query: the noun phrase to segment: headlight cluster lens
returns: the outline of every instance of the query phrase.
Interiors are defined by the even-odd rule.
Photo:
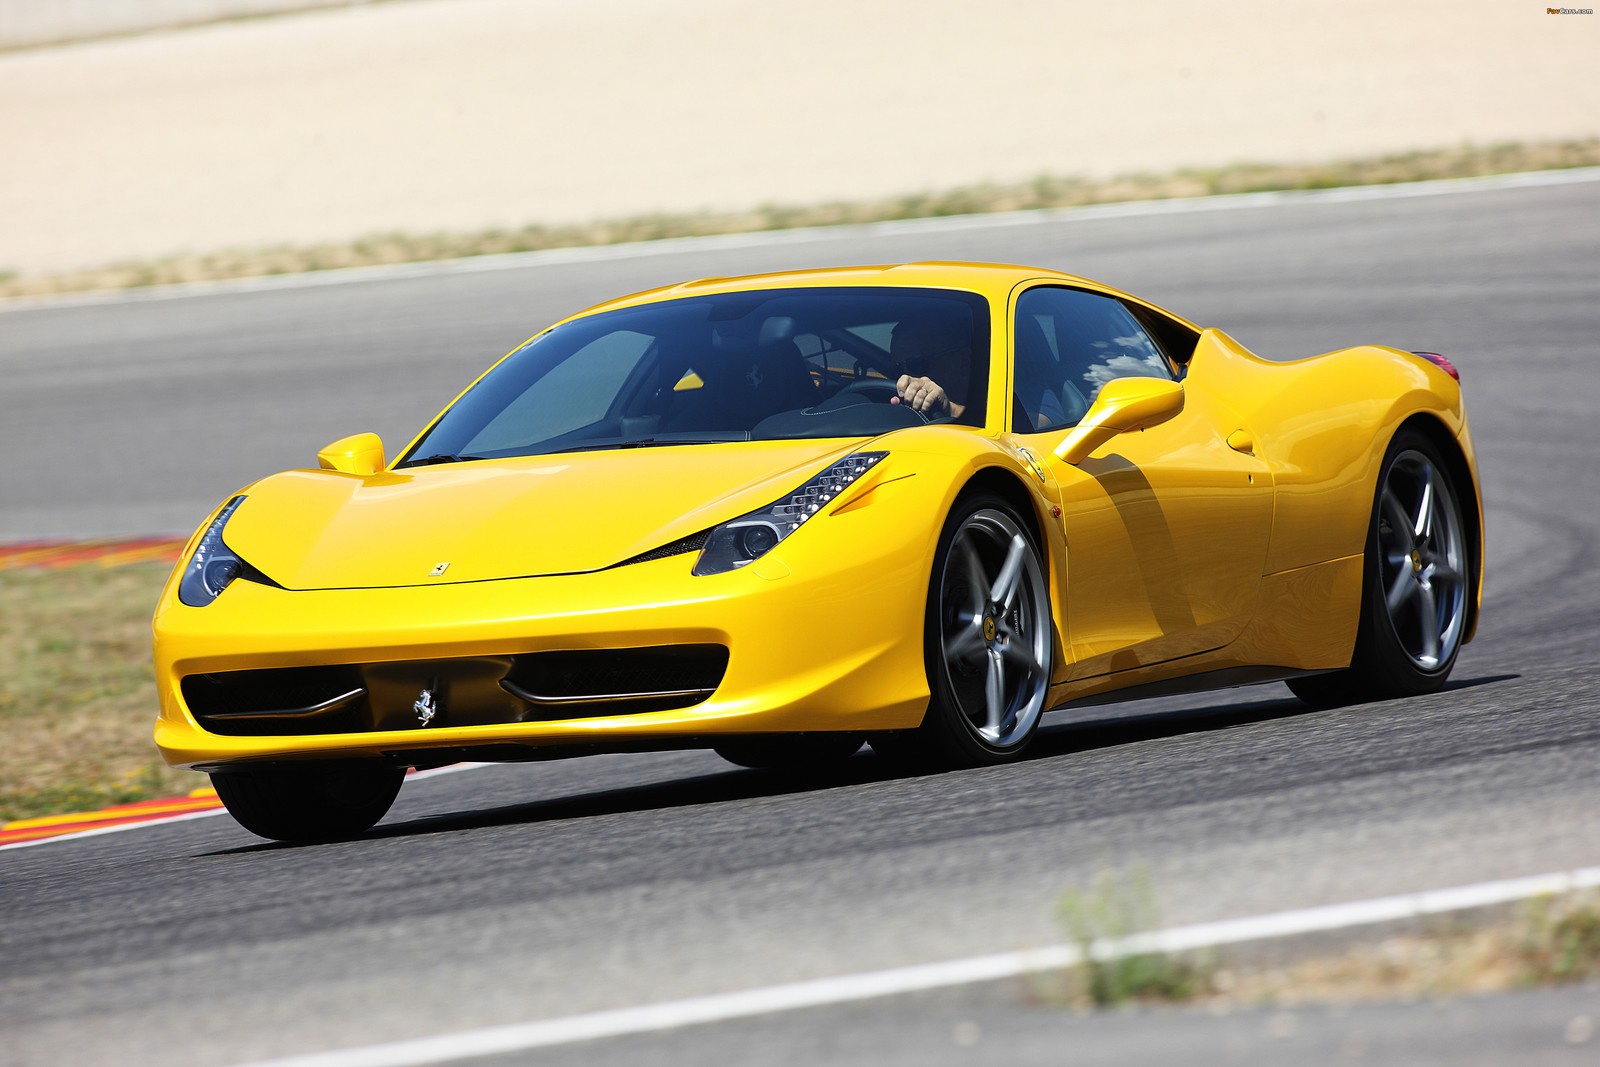
[[[712,531],[692,572],[696,575],[718,574],[744,566],[768,552],[851,484],[887,456],[888,452],[860,452],[835,462],[796,490],[768,506],[723,524]]]
[[[179,586],[179,600],[188,606],[203,607],[212,603],[225,588],[245,570],[245,562],[227,547],[222,538],[224,526],[245,497],[241,496],[231,500],[210,524],[187,565]]]

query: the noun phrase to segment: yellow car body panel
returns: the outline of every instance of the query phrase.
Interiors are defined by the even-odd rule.
[[[1476,560],[1483,558],[1475,462],[1457,384],[1435,366],[1394,350],[1363,347],[1285,365],[1258,359],[1231,340],[1097,282],[1035,268],[941,263],[799,272],[688,283],[605,303],[568,319],[708,293],[855,286],[949,289],[981,296],[991,320],[983,426],[918,426],[868,438],[757,441],[504,458],[353,474],[334,469],[290,471],[248,486],[227,528],[227,544],[257,570],[200,608],[181,602],[178,585],[208,517],[165,589],[153,623],[160,711],[155,740],[169,763],[211,769],[262,761],[372,757],[415,762],[510,757],[542,748],[701,744],[732,734],[894,730],[916,727],[929,703],[924,626],[940,529],[964,492],[978,483],[1009,496],[1036,526],[1055,626],[1049,706],[1220,672],[1335,670],[1350,663],[1362,589],[1362,561],[1380,463],[1399,426],[1420,419],[1457,445],[1470,485]],[[689,707],[527,721],[303,734],[229,735],[203,728],[185,697],[184,678],[221,672],[351,664],[407,664],[573,650],[624,650],[701,643],[727,646],[727,666],[710,697]],[[1067,430],[1036,432],[1011,426],[1013,316],[1019,296],[1038,285],[1088,290],[1148,309],[1197,339],[1183,379],[1183,409],[1159,425],[1116,436],[1073,465],[1053,454]],[[842,456],[878,449],[888,456],[767,554],[736,570],[697,576],[694,551],[629,561],[773,502]]]
[[[415,467],[363,477],[319,471],[289,471],[256,483],[230,526],[229,544],[279,584],[294,590],[429,585],[599,570],[767,502],[852,449],[838,440],[800,440],[697,446],[697,475],[706,485],[730,488],[687,503],[674,475],[684,464],[680,450],[660,449],[509,458],[452,466]],[[373,530],[391,531],[394,537],[374,538]],[[442,562],[450,565],[436,576],[432,573]]]
[[[211,767],[231,759],[307,755],[365,755],[503,742],[534,746],[737,733],[904,729],[917,725],[928,698],[920,626],[937,527],[903,521],[906,514],[942,514],[992,448],[970,431],[930,427],[921,450],[898,449],[804,529],[747,568],[710,576],[691,575],[692,554],[587,572],[491,580],[429,581],[419,567],[415,583],[387,588],[280,589],[239,581],[214,603],[197,609],[176,601],[176,571],[155,616],[157,669],[162,705],[156,743],[173,764]],[[306,664],[393,662],[580,649],[649,647],[702,642],[724,643],[734,650],[716,697],[691,708],[623,716],[416,731],[262,738],[221,736],[204,730],[185,704],[179,682],[188,675]],[[589,453],[560,459],[604,465],[617,453]],[[825,448],[824,457],[841,449],[837,442],[776,442]],[[881,553],[863,558],[858,547],[876,543]],[[746,445],[695,446],[736,453]],[[749,508],[741,499],[731,506],[734,515]]]

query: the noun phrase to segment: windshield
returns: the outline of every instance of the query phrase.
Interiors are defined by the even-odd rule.
[[[691,297],[602,313],[555,327],[518,349],[447,410],[399,466],[592,449],[747,440],[868,436],[931,421],[982,424],[989,339],[987,304],[976,294],[934,289],[834,287],[759,291]],[[922,413],[898,401],[895,384],[903,373],[937,382],[949,402]]]

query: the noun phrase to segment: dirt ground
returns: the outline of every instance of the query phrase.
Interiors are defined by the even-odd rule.
[[[1221,1],[1211,4],[1105,4],[1037,0],[414,0],[263,19],[0,55],[0,271],[27,273],[242,246],[337,241],[385,231],[425,232],[892,195],[1048,173],[1099,176],[1256,160],[1296,162],[1455,144],[1585,137],[1600,133],[1600,17],[1550,15],[1532,0]]]

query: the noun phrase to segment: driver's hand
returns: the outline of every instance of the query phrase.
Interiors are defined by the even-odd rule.
[[[906,404],[927,416],[939,417],[951,413],[951,404],[942,387],[927,377],[913,377],[909,375],[902,375],[896,383],[897,395],[892,402]]]

